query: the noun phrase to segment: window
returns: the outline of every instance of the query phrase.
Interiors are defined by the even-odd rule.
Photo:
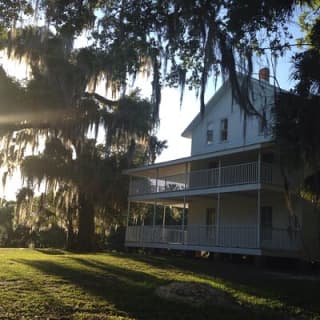
[[[228,119],[226,118],[224,119],[222,119],[220,125],[220,140],[222,141],[226,141],[228,138]]]
[[[213,127],[212,123],[208,123],[207,127],[206,140],[207,144],[212,144],[213,142]]]
[[[272,229],[273,225],[272,212],[272,207],[270,206],[262,206],[261,209],[261,232],[262,232],[261,236],[262,240],[272,240]]]
[[[217,224],[216,223],[216,212],[215,208],[207,208],[206,211],[206,225],[208,226]]]

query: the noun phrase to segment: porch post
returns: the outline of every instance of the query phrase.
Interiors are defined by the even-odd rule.
[[[159,173],[159,168],[157,168],[156,171],[156,184],[155,193],[159,192],[158,191],[158,187]]]
[[[127,221],[126,226],[128,227],[129,226],[130,212],[130,207],[131,203],[129,199],[128,201],[127,214]]]
[[[184,188],[186,191],[187,187],[187,183],[188,171],[188,163],[185,163],[185,172],[184,183],[185,181],[184,185],[185,184]]]
[[[184,203],[182,215],[182,228],[184,231],[185,221],[185,216],[186,202],[186,198],[184,195]]]
[[[221,186],[221,161],[219,158],[218,165],[218,186]]]
[[[157,204],[156,200],[154,200],[153,213],[152,229],[152,238],[151,238],[152,240],[150,241],[154,242],[155,238],[155,232],[156,216]]]
[[[165,222],[166,218],[166,207],[164,204],[163,217],[163,221],[162,222],[163,227],[164,229],[165,225],[166,220]]]
[[[259,249],[261,245],[260,240],[260,233],[261,215],[261,191],[262,190],[258,189],[257,200],[257,246]]]
[[[220,218],[221,198],[221,196],[219,192],[217,195],[217,211],[216,228],[216,245],[219,245],[219,232]]]
[[[258,165],[257,172],[258,176],[257,179],[258,183],[261,183],[261,152],[259,149],[258,154]]]
[[[186,198],[184,195],[184,204],[182,216],[182,242],[184,245],[185,241],[185,231],[184,233],[185,227],[185,216],[186,202]]]
[[[129,176],[129,186],[128,195],[131,195],[132,193],[132,176]]]
[[[153,222],[152,223],[153,227],[155,227],[156,219],[156,209],[157,203],[155,199],[153,207]]]

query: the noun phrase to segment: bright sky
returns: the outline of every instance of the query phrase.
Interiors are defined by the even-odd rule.
[[[162,98],[160,108],[160,126],[157,137],[161,140],[167,140],[168,148],[164,150],[160,157],[158,157],[157,162],[170,160],[190,155],[191,145],[190,140],[180,136],[183,131],[200,110],[200,103],[193,91],[185,90],[182,106],[180,106],[180,90],[173,88],[164,88],[162,91]],[[289,79],[291,66],[290,61],[292,53],[289,53],[278,61],[276,78],[281,88],[286,89],[292,88],[293,84]],[[15,174],[8,182],[5,191],[0,184],[0,198],[5,195],[6,199],[15,199],[16,192],[21,186],[21,182],[19,174]],[[27,68],[17,62],[10,62],[2,56],[0,63],[18,79],[22,79],[27,77]],[[139,78],[133,86],[142,88],[143,95],[150,96],[151,84],[151,79]],[[213,82],[209,82],[206,93],[206,101],[210,98],[219,87],[219,82],[215,90]],[[259,69],[267,65],[266,61],[255,61],[255,68],[254,73],[257,74]],[[296,36],[300,35],[299,29],[296,25],[291,28]]]

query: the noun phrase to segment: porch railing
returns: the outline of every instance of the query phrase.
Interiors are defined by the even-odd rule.
[[[210,188],[228,186],[260,183],[277,184],[278,176],[276,173],[276,169],[271,165],[262,163],[259,171],[259,167],[258,162],[251,162],[240,164],[227,166],[223,166],[219,168],[200,170],[188,172],[184,174],[180,174],[156,178],[133,177],[130,186],[130,195],[136,195],[149,194],[161,192],[168,192],[206,188]]]
[[[275,250],[282,250],[291,251],[299,249],[302,247],[301,234],[300,230],[291,230],[287,228],[277,228],[272,228],[261,229],[261,247],[266,249]]]
[[[190,225],[183,228],[180,226],[128,226],[126,232],[126,243],[142,247],[147,244],[149,247],[166,244],[169,246],[179,245],[181,247],[196,246],[205,250],[209,247],[243,248],[252,249],[260,248],[274,250],[298,251],[301,247],[301,242],[300,235],[297,231],[293,233],[284,228],[273,228],[268,231],[269,233],[262,232],[260,244],[257,237],[257,225],[220,225],[218,229],[216,225]]]

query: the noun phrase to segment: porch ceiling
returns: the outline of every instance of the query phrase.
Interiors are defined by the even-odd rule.
[[[184,205],[183,198],[179,199],[160,199],[156,201],[156,203],[157,205],[164,206],[170,206],[178,208],[184,208]],[[147,200],[149,201],[132,201],[134,202],[148,204],[154,205],[155,201]],[[186,204],[185,205],[187,209],[188,207],[188,203],[186,200]]]

